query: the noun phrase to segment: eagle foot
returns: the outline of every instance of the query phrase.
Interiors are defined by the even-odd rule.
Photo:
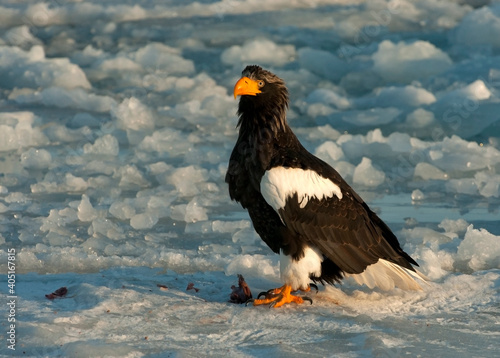
[[[286,286],[282,286],[282,287],[271,289],[267,291],[264,291],[259,293],[257,298],[260,299],[261,296],[264,296],[266,298],[270,298],[280,294],[283,289]],[[312,283],[308,287],[304,289],[300,289],[300,291],[306,292],[310,292],[312,287],[313,288],[314,288],[316,292],[316,295],[319,291],[318,287],[316,284]]]
[[[308,301],[312,304],[313,303],[312,299],[306,296],[297,296],[291,294],[292,290],[291,286],[285,284],[284,286],[259,293],[258,298],[256,299],[247,300],[246,304],[253,303],[254,306],[270,304],[269,308],[277,308],[289,303],[296,302],[294,303],[301,304],[305,302],[303,301]],[[309,286],[307,289],[302,289],[302,291],[307,292],[311,291]],[[261,296],[264,296],[264,299],[260,299]],[[316,285],[312,286],[317,289]]]

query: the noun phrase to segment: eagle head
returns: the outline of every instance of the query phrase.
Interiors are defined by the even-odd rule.
[[[261,122],[274,122],[277,128],[285,129],[286,117],[286,111],[288,107],[289,100],[288,91],[284,81],[279,77],[269,71],[263,69],[259,66],[255,65],[249,65],[242,72],[242,76],[235,85],[233,94],[235,98],[240,97],[238,112],[240,119],[239,124],[246,121]]]

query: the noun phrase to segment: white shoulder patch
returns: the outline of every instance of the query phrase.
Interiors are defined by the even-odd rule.
[[[285,206],[287,198],[297,194],[299,203],[301,208],[305,207],[311,197],[316,199],[330,198],[335,195],[342,200],[342,193],[340,187],[328,179],[321,176],[312,170],[305,170],[298,168],[275,167],[265,173],[261,181],[260,186],[261,192],[267,203],[277,211]]]

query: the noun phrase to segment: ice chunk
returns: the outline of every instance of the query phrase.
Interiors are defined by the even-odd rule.
[[[68,89],[57,87],[51,87],[42,90],[28,93],[24,91],[12,91],[9,96],[10,99],[20,104],[41,104],[47,106],[53,106],[61,108],[69,108],[82,109],[87,111],[106,112],[110,110],[116,103],[114,99],[108,96],[102,96],[87,92],[86,90],[80,88]]]
[[[469,224],[468,222],[461,218],[456,220],[448,219],[443,219],[439,225],[437,226],[443,229],[448,233],[449,232],[458,234],[466,231]]]
[[[186,213],[184,219],[184,221],[188,222],[192,222],[203,221],[208,219],[206,207],[205,209],[201,204],[199,200],[195,197],[187,204],[186,209]]]
[[[192,149],[193,145],[187,140],[185,135],[181,131],[171,128],[163,128],[153,132],[152,135],[145,136],[139,145],[139,148],[144,151],[151,152],[155,151],[161,153],[168,153],[172,157],[184,155]]]
[[[421,128],[426,127],[430,125],[435,122],[435,118],[434,113],[426,110],[422,108],[418,108],[412,112],[407,115],[406,120],[406,124],[413,128]]]
[[[113,176],[114,178],[119,177],[120,179],[119,186],[126,188],[131,188],[139,186],[140,187],[145,187],[149,186],[149,183],[140,170],[134,165],[128,165],[121,167],[117,170]]]
[[[391,86],[376,89],[372,95],[356,100],[355,102],[358,107],[368,108],[377,106],[380,107],[390,107],[394,106],[401,107],[415,107],[428,105],[436,101],[436,97],[430,92],[422,88],[409,85],[402,87]]]
[[[481,169],[495,165],[500,162],[500,151],[492,146],[483,146],[475,142],[469,142],[455,135],[450,138],[448,137],[444,138],[442,142],[437,144],[434,148],[429,150],[429,155],[432,164],[445,171],[450,170],[468,171]]]
[[[77,220],[78,220],[77,212],[71,208],[66,208],[59,210],[55,209],[51,209],[48,216],[42,220],[42,224],[39,229],[43,232],[58,230],[58,228],[63,227]]]
[[[79,87],[90,90],[91,86],[85,74],[80,67],[70,62],[68,58],[56,58],[46,59],[43,47],[39,45],[35,45],[28,51],[24,51],[17,47],[5,46],[0,47],[0,83],[2,83],[2,87],[11,89],[15,87],[20,88],[25,87],[34,89],[52,87],[62,87],[67,89],[71,89]]]
[[[419,40],[412,43],[398,42],[400,43],[394,43],[389,40],[385,40],[380,43],[377,52],[373,54],[374,70],[388,82],[403,83],[409,83],[416,79],[422,79],[443,72],[452,66],[452,61],[447,54],[429,42]]]
[[[328,105],[321,103],[313,103],[306,106],[305,112],[308,116],[313,118],[317,117],[328,116],[335,112],[335,109]]]
[[[227,267],[225,271],[226,275],[234,275],[239,273],[249,277],[264,277],[275,281],[279,279],[279,265],[275,262],[271,261],[268,256],[260,255],[239,255],[233,259],[231,263]]]
[[[340,136],[340,132],[333,128],[328,124],[311,128],[310,127],[306,128],[295,128],[295,132],[300,135],[307,136],[308,139],[315,140],[337,140]]]
[[[72,62],[77,64],[80,66],[88,66],[95,62],[99,59],[105,58],[106,54],[102,49],[93,47],[91,44],[85,47],[82,51],[76,51],[71,57]]]
[[[346,98],[339,95],[331,90],[327,89],[320,88],[315,90],[310,93],[306,99],[307,102],[312,104],[319,103],[330,105],[332,105],[337,108],[341,109],[345,109],[350,107],[350,101]]]
[[[250,228],[251,226],[250,222],[248,220],[230,221],[214,220],[212,223],[212,229],[214,232],[227,233],[233,233],[242,229]]]
[[[431,164],[424,162],[419,162],[415,167],[414,173],[414,177],[419,177],[424,180],[445,180],[449,178],[448,174],[436,167]]]
[[[30,148],[29,150],[21,154],[21,163],[23,167],[30,169],[41,169],[48,168],[52,161],[51,153],[44,149],[40,149]]]
[[[411,193],[411,197],[412,201],[419,201],[424,200],[425,196],[423,192],[421,190],[417,189],[416,189]]]
[[[7,195],[4,199],[5,202],[8,203],[13,203],[22,204],[29,203],[31,200],[31,198],[23,193],[21,192],[11,192],[11,193]]]
[[[170,216],[173,220],[184,221],[186,216],[186,212],[187,204],[181,204],[177,205],[173,205],[171,208],[171,212]]]
[[[92,205],[87,195],[83,194],[80,202],[78,206],[78,219],[81,221],[86,222],[90,222],[98,217],[97,212]]]
[[[430,228],[424,227],[416,227],[411,229],[403,229],[402,234],[405,238],[406,242],[417,244],[430,244],[432,249],[437,250],[441,244],[445,244],[453,240],[451,236],[438,232]]]
[[[169,216],[171,212],[171,204],[176,198],[175,193],[167,192],[161,192],[159,193],[155,193],[156,195],[151,196],[148,201],[146,206],[146,210],[154,213],[160,218]]]
[[[244,228],[240,230],[239,230],[232,235],[232,240],[234,243],[238,243],[241,245],[253,245],[260,240],[260,238],[257,234],[253,228],[249,227],[248,228]]]
[[[31,185],[31,193],[54,193],[71,192],[73,193],[78,192],[83,192],[89,187],[89,183],[81,177],[77,177],[70,173],[66,173],[63,178],[54,178],[54,181],[44,180],[46,181],[40,181]]]
[[[138,64],[134,61],[126,57],[120,57],[111,58],[107,59],[101,61],[97,67],[97,68],[105,73],[122,72],[126,73],[133,72],[138,72],[142,71],[142,66]]]
[[[108,219],[102,218],[97,218],[92,221],[92,225],[90,226],[88,231],[89,235],[96,237],[100,237],[99,234],[105,237],[113,240],[117,240],[123,237],[123,229],[115,223]]]
[[[484,45],[487,45],[497,49],[500,48],[500,38],[498,35],[500,32],[500,6],[485,6],[470,12],[464,17],[451,36],[454,43],[458,45],[465,45],[473,47]]]
[[[421,249],[419,262],[421,265],[422,269],[427,277],[431,280],[437,280],[447,275],[449,271],[453,271],[454,258],[452,254],[443,250],[436,250],[430,249],[425,247]]]
[[[221,55],[221,60],[223,63],[237,66],[241,66],[243,64],[249,64],[258,63],[264,65],[273,65],[280,66],[292,61],[296,57],[295,48],[293,45],[278,45],[272,41],[267,39],[255,39],[246,42],[243,46],[235,45],[223,51]]]
[[[298,50],[298,61],[302,68],[304,68],[321,77],[333,81],[337,81],[348,72],[349,67],[347,63],[341,60],[335,55],[326,51],[306,47]]]
[[[38,127],[32,127],[36,116],[31,112],[5,112],[0,114],[0,151],[8,151],[31,146],[37,147],[45,145],[49,143],[48,139]]]
[[[194,73],[194,62],[184,58],[180,55],[181,51],[158,43],[153,43],[132,52],[125,50],[121,51],[114,56],[108,55],[103,59],[98,59],[92,64],[96,71],[91,71],[95,76],[111,78],[123,87],[130,86],[131,90],[140,92],[137,97],[145,93],[146,90],[154,90],[163,91],[172,86],[179,79],[171,75],[190,75]]]
[[[411,137],[405,133],[393,132],[385,139],[383,138],[377,142],[386,143],[390,146],[391,150],[395,152],[408,153],[412,150],[412,144]],[[374,133],[379,132],[379,129],[373,131]],[[380,133],[381,135],[381,130]]]
[[[401,115],[401,110],[393,107],[386,108],[372,108],[365,110],[357,110],[347,111],[343,113],[342,119],[346,122],[360,126],[370,125],[371,126],[375,126],[387,124],[393,122],[397,116]]]
[[[462,179],[451,179],[446,183],[445,188],[447,192],[465,194],[474,195],[478,195],[478,188],[474,179],[470,178],[464,178]]]
[[[172,166],[164,162],[160,161],[160,162],[153,163],[148,166],[149,172],[154,175],[159,175],[163,174],[168,171],[172,169]]]
[[[459,260],[467,262],[468,267],[474,271],[497,268],[496,269],[500,268],[500,237],[492,234],[484,229],[477,230],[473,228],[473,225],[469,225],[465,234],[464,239],[458,247],[457,254],[457,260]]]
[[[445,94],[439,98],[439,102],[449,103],[453,103],[462,102],[466,100],[476,101],[485,100],[491,97],[491,93],[482,80],[477,80],[472,83],[466,86],[452,91]],[[475,107],[471,105],[472,109]]]
[[[195,70],[194,63],[190,60],[185,59],[180,55],[179,50],[165,45],[161,43],[151,43],[131,54],[131,56],[135,61],[143,67],[152,69],[156,71],[164,72],[169,75],[173,74],[178,75],[192,74]]]
[[[474,177],[477,186],[479,190],[480,195],[484,197],[499,197],[500,179],[500,175],[495,174],[487,171],[482,171],[476,173]]]
[[[184,221],[188,223],[194,223],[198,221],[204,221],[208,219],[207,210],[201,205],[200,200],[195,197],[187,204],[182,204],[173,206],[171,214],[172,219]]]
[[[113,107],[111,110],[112,115],[116,118],[119,128],[126,129],[130,129],[135,131],[146,130],[152,130],[155,126],[155,116],[153,112],[137,98],[133,97],[122,100],[124,101],[118,105]]]
[[[331,141],[327,141],[322,144],[316,148],[314,154],[327,162],[332,163],[344,159],[344,153],[341,147],[336,144],[335,142]]]
[[[14,27],[10,29],[5,33],[4,37],[8,44],[12,46],[18,46],[22,48],[27,49],[35,45],[42,45],[42,42],[38,38],[34,37],[30,31],[30,28],[26,25],[21,25],[23,26]]]
[[[148,87],[153,88],[158,91],[175,92],[175,104],[189,101],[190,100],[197,100],[201,102],[208,97],[217,96],[228,97],[227,88],[217,84],[215,80],[205,73],[203,72],[191,77],[176,77],[170,76],[162,77],[162,73],[158,73],[154,75],[151,83],[148,83]]]
[[[198,168],[192,165],[185,167],[176,169],[169,178],[169,182],[175,185],[176,188],[181,196],[192,196],[200,193],[196,185],[207,180],[207,171],[204,169]]]
[[[107,134],[101,137],[100,137],[95,140],[94,144],[86,143],[83,148],[84,154],[95,154],[104,155],[117,156],[119,152],[119,146],[118,141],[112,134]]]
[[[122,220],[126,220],[132,218],[136,213],[136,211],[134,207],[124,202],[114,201],[111,205],[109,209],[110,214],[111,214],[115,217]]]
[[[88,184],[83,178],[75,176],[70,173],[66,173],[65,178],[65,184],[62,189],[65,191],[74,192],[81,192],[87,189],[88,188]]]
[[[355,184],[362,185],[369,187],[376,187],[382,184],[385,180],[385,175],[383,171],[376,169],[372,164],[372,160],[366,157],[363,157],[361,162],[355,169],[353,175],[353,181]]]
[[[156,214],[149,212],[145,213],[143,213],[134,215],[130,220],[130,224],[133,228],[137,230],[144,229],[149,229],[153,227],[157,223],[159,218],[158,218]]]
[[[201,103],[197,100],[190,100],[190,101],[179,103],[174,107],[175,115],[179,118],[184,118],[188,121],[194,124],[201,120],[197,115],[200,111]]]

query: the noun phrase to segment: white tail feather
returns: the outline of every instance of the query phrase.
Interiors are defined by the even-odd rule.
[[[396,264],[380,258],[379,261],[374,264],[370,265],[360,274],[348,274],[347,277],[351,277],[360,285],[364,284],[370,288],[378,287],[384,290],[389,290],[398,287],[407,290],[422,290],[422,288],[416,280],[417,278],[421,283],[428,279],[424,275],[417,271],[413,271],[400,266]]]

